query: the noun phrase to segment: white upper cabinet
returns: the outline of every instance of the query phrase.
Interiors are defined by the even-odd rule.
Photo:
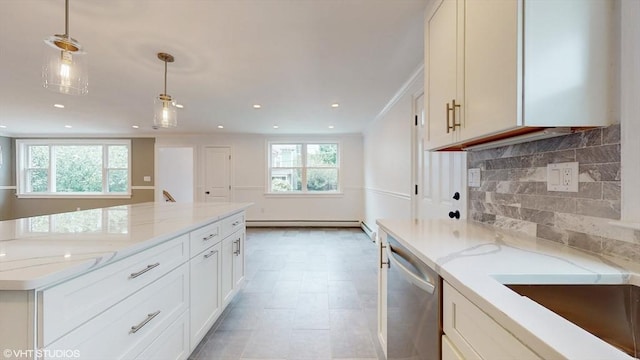
[[[615,120],[613,94],[616,62],[613,20],[615,1],[605,0],[444,0],[435,3],[425,18],[425,98],[428,122],[425,149],[438,149],[453,148],[489,139],[518,134],[541,127],[566,127],[605,126]]]
[[[425,99],[425,107],[427,116],[426,137],[430,143],[436,146],[445,145],[451,142],[455,133],[460,128],[451,125],[453,113],[447,108],[453,106],[454,101],[460,102],[462,95],[462,84],[463,78],[457,62],[458,55],[458,47],[462,51],[458,28],[462,19],[458,19],[460,2],[455,0],[446,0],[441,2],[434,12],[425,19],[425,63],[427,71],[425,71],[425,91],[428,95]]]

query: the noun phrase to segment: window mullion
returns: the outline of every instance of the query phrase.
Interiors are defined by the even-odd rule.
[[[48,178],[48,190],[51,194],[52,193],[56,192],[56,186],[55,175],[56,171],[55,162],[55,151],[54,146],[48,146],[49,151],[49,155]]]
[[[302,181],[301,188],[302,192],[306,192],[308,191],[307,186],[307,145],[308,144],[305,143],[301,144],[302,150],[302,170],[301,168]]]
[[[109,162],[108,153],[108,145],[103,145],[102,148],[103,152],[102,163],[101,169],[102,167],[102,189],[103,193],[108,193],[108,166]]]

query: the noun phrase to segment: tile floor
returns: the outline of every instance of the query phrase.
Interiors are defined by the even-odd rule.
[[[247,228],[246,247],[246,281],[243,288],[191,355],[191,360],[218,359],[383,359],[376,337],[377,252],[375,245],[360,229],[274,228]]]

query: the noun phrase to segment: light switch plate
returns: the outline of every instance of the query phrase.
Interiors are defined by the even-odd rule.
[[[578,192],[579,176],[579,162],[569,162],[567,163],[556,163],[547,165],[547,191],[576,192]]]
[[[148,182],[152,181],[151,180],[151,176],[144,176],[143,179],[143,181]]]
[[[471,187],[480,187],[481,185],[481,172],[479,168],[470,168],[472,169],[468,169],[468,186]]]

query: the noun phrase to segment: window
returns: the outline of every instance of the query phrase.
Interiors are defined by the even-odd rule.
[[[268,193],[316,193],[337,192],[339,188],[339,145],[335,143],[277,143],[271,142],[269,146],[269,160]]]
[[[130,140],[32,140],[17,140],[18,169],[17,173],[18,195],[22,197],[130,197]]]

